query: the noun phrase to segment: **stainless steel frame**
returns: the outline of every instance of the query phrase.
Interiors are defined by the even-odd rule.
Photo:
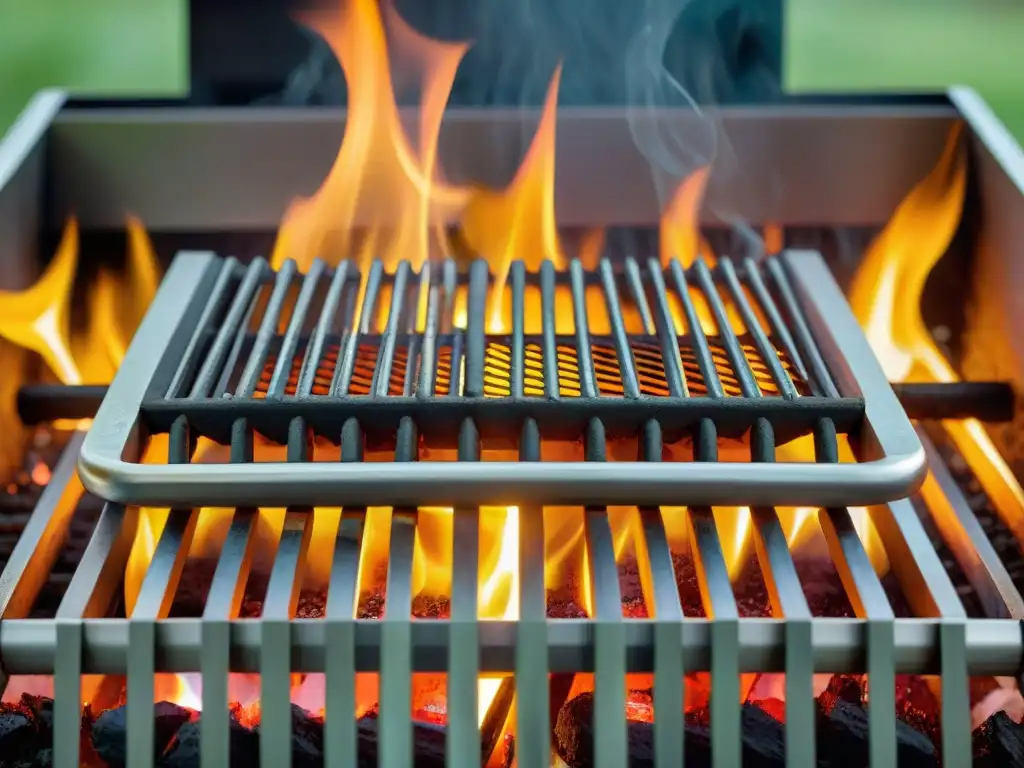
[[[76,442],[70,447],[0,582],[0,661],[6,674],[53,674],[55,690],[54,733],[75,733],[80,725],[81,674],[128,675],[128,713],[128,756],[132,768],[153,766],[153,721],[148,716],[156,671],[202,674],[203,768],[225,765],[228,752],[227,672],[260,673],[265,712],[260,736],[266,768],[288,766],[292,719],[278,706],[287,703],[291,672],[326,673],[326,766],[352,766],[357,743],[353,715],[353,673],[380,672],[381,767],[411,768],[409,702],[411,672],[447,672],[451,706],[447,766],[463,766],[468,755],[479,755],[475,680],[480,673],[514,674],[520,706],[516,708],[517,757],[522,768],[550,768],[549,715],[544,689],[549,674],[595,672],[599,766],[618,768],[627,763],[622,676],[628,672],[654,672],[656,705],[663,712],[681,711],[687,671],[712,672],[712,749],[715,768],[739,766],[738,673],[756,671],[786,673],[787,766],[815,765],[813,672],[868,672],[872,686],[869,728],[871,766],[895,766],[894,674],[941,674],[942,751],[948,765],[968,765],[972,759],[968,675],[1016,675],[1024,655],[1020,618],[968,620],[910,501],[902,500],[869,510],[897,579],[917,619],[897,619],[845,507],[822,508],[817,515],[857,619],[812,619],[775,509],[763,506],[752,511],[757,560],[770,590],[772,619],[739,618],[714,520],[706,506],[686,510],[693,556],[699,560],[706,620],[683,617],[661,512],[640,507],[651,575],[643,594],[653,619],[623,619],[609,522],[603,505],[585,512],[589,573],[596,616],[581,620],[546,619],[542,506],[520,506],[518,621],[483,621],[476,617],[479,521],[475,507],[459,508],[453,530],[452,620],[410,620],[410,567],[417,517],[415,509],[392,511],[386,613],[381,620],[354,619],[358,563],[367,523],[362,508],[345,508],[338,525],[325,619],[294,619],[297,581],[316,511],[289,510],[279,543],[261,619],[237,620],[237,587],[248,577],[255,510],[237,509],[222,549],[202,619],[166,619],[201,510],[172,509],[142,584],[134,614],[127,619],[102,619],[121,586],[141,510],[108,502],[54,620],[24,620],[41,582],[32,578],[61,544],[60,532],[69,519],[63,499],[73,491]],[[655,721],[656,766],[678,767],[684,745],[682,729],[667,716]],[[57,738],[54,745],[55,768],[78,766],[78,739]],[[1005,593],[1019,607],[1021,597],[1010,585]],[[758,450],[768,450],[762,432]]]
[[[223,271],[234,268],[209,254],[183,254],[174,262],[100,407],[81,450],[80,473],[88,490],[110,501],[149,505],[386,505],[687,503],[725,505],[877,504],[908,496],[924,478],[925,456],[918,437],[885,378],[828,269],[817,253],[791,252],[781,256],[806,314],[811,334],[843,396],[863,397],[865,410],[861,434],[863,450],[859,463],[773,463],[718,463],[714,460],[680,463],[645,461],[599,464],[592,462],[314,462],[205,464],[201,463],[139,464],[141,446],[136,435],[145,398],[164,396],[169,378],[181,365],[192,339],[203,333],[201,314]],[[481,306],[466,330],[466,376],[482,366],[484,313]],[[652,401],[669,407],[726,405],[728,398],[689,398],[682,396]],[[578,358],[583,369],[590,361],[587,333],[577,337]],[[826,398],[798,398],[790,391],[791,406],[810,410]],[[353,408],[371,398],[337,397],[327,401]],[[297,415],[325,397],[303,396]],[[634,392],[625,398],[640,407],[651,401]],[[269,308],[263,324],[274,325],[279,309]],[[769,401],[751,392],[752,408]],[[466,397],[441,398],[462,402],[474,399],[468,387]],[[374,395],[381,404],[388,400],[386,391]],[[382,353],[377,367],[391,365]],[[581,312],[582,290],[574,298]],[[659,418],[656,407],[645,418]],[[479,392],[478,407],[488,404]],[[290,357],[280,365],[290,371]]]

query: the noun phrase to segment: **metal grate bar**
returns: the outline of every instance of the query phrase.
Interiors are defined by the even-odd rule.
[[[383,270],[383,263],[379,260],[374,260],[364,282],[360,282],[360,289],[364,291],[361,305],[358,309],[359,314],[353,321],[352,329],[342,336],[340,347],[331,386],[331,397],[341,397],[348,393],[357,357],[358,346],[361,336],[369,333],[381,286]]]
[[[689,393],[682,364],[677,334],[668,302],[668,295],[660,264],[656,259],[650,258],[648,262],[648,272],[653,288],[653,301],[655,308],[655,325],[661,348],[666,379],[671,397],[688,397]],[[709,383],[708,387],[709,395],[712,391]]]
[[[408,293],[408,307],[405,313],[404,324],[400,329],[407,342],[405,353],[406,362],[401,394],[406,397],[414,396],[418,385],[417,362],[421,367],[426,365],[421,358],[421,350],[424,339],[418,332],[421,310],[421,303],[427,300],[421,311],[426,322],[429,309],[430,289],[432,281],[431,276],[434,272],[429,262],[424,264],[418,275],[418,283],[415,288],[410,286]]]
[[[247,268],[226,316],[216,335],[211,348],[205,357],[189,394],[189,398],[194,399],[204,398],[210,396],[219,375],[234,366],[224,366],[225,360],[232,351],[231,360],[235,359],[239,353],[239,348],[258,296],[258,290],[265,278],[268,270],[267,261],[260,257],[253,260]],[[198,325],[197,334],[204,332],[204,326]]]
[[[336,541],[327,600],[325,630],[327,647],[331,649],[325,658],[325,724],[324,743],[326,768],[346,768],[357,763],[358,736],[355,720],[356,670],[355,645],[355,609],[357,598],[359,557],[365,521],[365,509],[344,510]]]
[[[447,694],[446,767],[451,768],[469,768],[480,763],[480,734],[478,724],[479,637],[478,632],[479,508],[457,506],[453,512],[453,549],[451,598],[451,618],[449,622]],[[467,419],[461,424],[458,446],[458,459],[465,462],[480,461],[480,438],[473,420]]]
[[[56,625],[56,653],[54,666],[53,731],[53,768],[78,768],[80,755],[80,739],[76,737],[81,728],[81,708],[82,626],[81,621],[73,619],[58,619]]]
[[[433,397],[435,392],[435,383],[437,372],[437,344],[439,334],[451,324],[451,313],[453,294],[449,292],[454,282],[454,263],[447,259],[442,266],[442,274],[439,281],[434,281],[429,288],[425,327],[422,339],[421,352],[420,375],[416,394],[420,397]],[[429,269],[428,264],[423,267],[425,271]]]
[[[776,350],[765,334],[758,318],[754,312],[739,280],[731,260],[727,257],[721,257],[718,268],[732,297],[733,302],[739,312],[748,333],[753,339],[756,348],[762,360],[768,367],[779,391],[785,398],[794,398],[799,396],[791,378],[783,366]]]
[[[635,306],[640,314],[644,332],[648,335],[654,335],[656,331],[656,325],[647,301],[640,269],[636,260],[632,255],[625,259],[625,273],[627,284]]]
[[[813,694],[812,635],[811,613],[795,568],[786,537],[775,509],[770,507],[756,507],[751,510],[755,548],[771,601],[773,617],[785,619],[786,760],[788,768],[802,768],[816,763],[815,720],[816,712]],[[752,460],[758,462],[775,462],[775,440],[770,421],[759,418],[751,432]]]
[[[201,660],[203,716],[200,721],[201,738],[200,747],[201,768],[216,768],[230,763],[230,730],[228,676],[230,668],[230,620],[236,618],[243,595],[253,549],[253,531],[258,513],[252,509],[242,509],[235,512],[220,553],[204,609],[201,629],[204,652]]]
[[[560,396],[560,386],[557,354],[555,308],[555,270],[553,265],[549,260],[545,260],[541,263],[540,272],[541,298],[542,304],[542,354],[545,389],[545,396],[550,400],[558,400]]]
[[[791,328],[811,374],[809,381],[811,385],[817,384],[817,389],[829,397],[838,397],[839,393],[826,364],[811,334],[808,324],[783,265],[779,259],[768,259],[766,263],[780,297]]]
[[[470,266],[467,306],[466,349],[466,363],[464,395],[470,397],[484,396],[484,370],[486,355],[486,346],[487,298],[489,278],[489,272],[487,262],[478,258]]]
[[[522,768],[549,768],[551,760],[550,734],[549,681],[548,636],[546,614],[544,531],[543,507],[529,506],[520,509],[519,568],[519,599],[520,617],[515,629],[515,678],[517,707],[516,718],[516,752],[518,765]],[[521,461],[540,461],[541,439],[537,423],[529,418],[523,425],[519,448]]]
[[[759,397],[761,393],[740,342],[732,328],[725,306],[716,287],[711,273],[703,258],[697,258],[691,268],[698,286],[704,295],[714,317],[719,341],[723,346],[744,397],[753,398]]]
[[[394,276],[387,323],[380,341],[380,347],[374,373],[371,391],[374,396],[386,396],[389,391],[391,377],[398,336],[403,330],[402,324],[407,304],[408,283],[411,269],[408,261],[400,261]]]
[[[128,660],[127,689],[127,748],[128,764],[142,768],[152,768],[154,757],[154,722],[152,706],[154,695],[154,675],[156,671],[155,625],[157,620],[167,616],[187,555],[198,519],[197,511],[193,509],[171,509],[139,590],[135,604],[128,621],[128,640],[133,651]],[[193,444],[187,423],[183,417],[176,421],[170,433],[168,463],[181,464],[189,461]]]
[[[296,395],[307,396],[312,392],[320,362],[323,356],[327,339],[335,322],[350,272],[350,262],[344,260],[335,269],[328,288],[312,338],[305,353],[296,388]],[[341,354],[340,348],[338,354],[339,358]]]
[[[808,382],[809,378],[801,356],[771,294],[768,290],[761,276],[760,264],[752,258],[748,257],[743,260],[743,266],[747,279],[747,283],[751,289],[757,302],[764,313],[768,322],[771,334],[778,340],[801,380]]]
[[[872,765],[896,765],[895,686],[894,635],[894,613],[846,508],[827,508],[819,511],[819,520],[835,565],[854,611],[858,617],[867,619],[867,665],[871,699],[868,707],[869,749]],[[838,462],[834,424],[824,419],[815,434],[816,459],[820,462]]]
[[[282,312],[292,284],[297,276],[297,266],[293,260],[287,260],[277,272],[273,287],[235,393],[239,397],[251,397],[255,391],[265,367],[272,343],[276,335]]]
[[[655,507],[644,507],[639,509],[650,572],[650,595],[645,592],[644,597],[654,620],[653,635],[654,709],[656,715],[654,723],[654,755],[656,768],[675,768],[684,764],[684,729],[676,727],[671,718],[657,717],[657,713],[684,712],[684,681],[685,671],[682,656],[679,652],[683,614],[675,579],[674,568],[661,510]],[[654,419],[647,421],[644,429],[642,447],[642,460],[656,462],[661,460],[663,443],[660,426]]]
[[[603,258],[600,265],[601,281],[614,344],[619,365],[624,394],[628,398],[640,398],[640,391],[635,362],[623,321],[621,309],[622,305],[615,282],[615,277],[611,261]]]
[[[109,502],[104,505],[92,535],[58,608],[55,618],[74,620],[104,616],[121,585],[130,550],[136,534],[138,510],[133,508],[127,509],[122,505]],[[51,485],[56,481],[51,478]]]
[[[740,764],[742,739],[739,703],[739,636],[738,613],[727,567],[711,509],[707,507],[692,507],[687,511],[691,552],[706,613],[713,620],[710,625],[712,640],[711,667],[712,690],[710,702],[712,763],[715,768],[729,768]],[[696,461],[717,461],[717,436],[714,423],[705,418],[699,424],[694,447]]]
[[[612,535],[606,508],[588,507],[585,511],[585,531],[590,569],[591,592],[594,615],[593,619],[595,680],[593,722],[595,766],[599,768],[618,768],[628,763],[628,742],[626,734],[625,712],[626,628],[622,618],[621,597]],[[606,439],[603,423],[593,418],[588,424],[585,445],[586,460],[591,461],[605,461]]]
[[[510,268],[510,274],[512,290],[512,331],[510,371],[511,395],[514,399],[524,397],[525,381],[525,342],[524,338],[526,274],[525,265],[520,261],[515,261]]]
[[[359,561],[366,516],[365,508],[345,508],[340,522],[334,552],[326,607],[325,640],[331,651],[325,658],[325,724],[325,763],[328,768],[345,768],[357,762],[358,737],[355,719],[355,684],[356,664],[355,619],[358,596]],[[341,461],[352,462],[363,461],[363,435],[357,419],[348,419],[344,425],[341,436]]]
[[[987,617],[1004,618],[1024,619],[1024,599],[1014,584],[1006,568],[980,524],[963,493],[937,451],[931,439],[922,428],[917,429],[925,450],[929,469],[923,492],[927,494],[930,514],[940,533],[975,592]]]
[[[582,397],[597,397],[599,392],[596,381],[590,341],[590,335],[587,317],[584,270],[579,259],[573,259],[570,263],[570,283],[574,316],[575,335],[580,391]]]
[[[724,393],[707,338],[690,294],[690,288],[683,268],[677,260],[670,262],[669,268],[677,295],[682,305],[686,320],[687,329],[693,341],[695,357],[709,397],[716,398],[724,397]],[[649,270],[652,274],[660,269],[659,263],[653,257],[649,262]]]
[[[392,513],[384,615],[380,638],[380,653],[381,657],[378,731],[380,735],[378,762],[379,768],[412,768],[413,752],[411,709],[412,646],[410,617],[412,600],[411,589],[412,565],[415,541],[416,513],[415,509],[393,509]],[[403,418],[397,436],[396,461],[408,462],[416,459],[418,438],[416,427],[411,419]]]
[[[178,368],[165,396],[171,398],[181,397],[204,349],[206,340],[206,331],[213,323],[213,319],[221,314],[231,295],[228,288],[239,269],[238,261],[232,257],[228,257],[223,262],[210,298],[204,309],[193,335],[182,357],[182,363]]]
[[[284,395],[291,375],[300,339],[306,323],[306,319],[323,275],[326,270],[326,265],[321,259],[314,259],[307,272],[299,277],[301,285],[281,346],[276,357],[276,362],[266,393],[268,397],[279,397]]]
[[[261,648],[260,653],[261,708],[260,761],[262,768],[290,768],[292,752],[292,720],[290,696],[291,678],[291,620],[294,616],[301,588],[307,552],[312,531],[312,509],[288,509],[267,588],[260,623]]]
[[[26,618],[30,612],[63,545],[63,538],[56,533],[66,528],[83,493],[83,489],[77,477],[76,466],[85,432],[77,432],[71,438],[67,447],[55,466],[50,480],[43,492],[0,574],[0,619],[6,620]]]

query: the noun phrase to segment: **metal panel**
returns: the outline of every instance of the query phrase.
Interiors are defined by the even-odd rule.
[[[325,109],[123,109],[64,110],[52,128],[50,222],[58,222],[75,212],[85,227],[120,228],[127,209],[158,231],[274,230],[293,197],[314,193],[335,157],[344,131],[345,111]],[[860,106],[775,105],[756,108],[720,108],[718,116],[744,174],[712,174],[705,211],[728,209],[749,222],[784,222],[794,225],[872,226],[882,224],[911,187],[934,166],[957,112],[948,106]],[[660,208],[647,161],[636,148],[624,108],[563,108],[558,110],[555,204],[561,226],[588,226],[596,222],[646,226],[657,219]],[[447,110],[438,153],[446,177],[456,182],[471,180],[501,188],[512,176],[520,156],[515,150],[495,154],[495,147],[520,148],[540,117],[534,110],[452,108]],[[687,110],[653,111],[633,120],[647,119],[688,132],[701,117]],[[416,135],[416,112],[400,113],[409,135]],[[750,195],[749,189],[772,189],[776,194]],[[736,211],[736,200],[748,201]]]

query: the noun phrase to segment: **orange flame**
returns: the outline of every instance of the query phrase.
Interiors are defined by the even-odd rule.
[[[487,260],[495,273],[488,330],[493,333],[505,332],[510,326],[510,318],[504,317],[505,304],[503,295],[511,263],[515,259],[521,259],[529,270],[537,270],[544,259],[552,261],[557,269],[564,265],[564,255],[559,240],[554,209],[554,191],[557,100],[561,71],[558,66],[549,84],[540,123],[530,146],[513,180],[505,190],[497,192],[482,189],[470,200],[462,219],[463,234],[471,250]]]
[[[682,181],[666,206],[661,218],[659,239],[661,262],[666,266],[674,259],[678,259],[684,267],[688,267],[700,254],[710,265],[714,263],[714,254],[700,236],[699,225],[699,214],[710,172],[710,166],[702,166]]]
[[[959,376],[933,341],[920,313],[920,301],[928,275],[948,248],[960,221],[967,185],[967,153],[962,141],[962,126],[958,123],[952,130],[938,165],[921,181],[899,207],[882,233],[876,238],[854,280],[850,297],[851,305],[863,325],[868,338],[890,381],[957,382]],[[973,419],[943,422],[943,426],[1005,521],[1019,539],[1024,540],[1024,492],[980,421]],[[926,484],[922,493],[934,493],[934,484]]]
[[[465,204],[464,192],[444,185],[437,179],[436,154],[442,114],[459,63],[467,48],[467,44],[438,42],[421,36],[400,20],[389,4],[382,15],[379,0],[344,0],[337,9],[306,14],[301,20],[322,36],[337,57],[346,76],[348,88],[348,111],[342,146],[326,179],[314,197],[293,201],[284,218],[271,260],[275,268],[291,257],[304,269],[318,256],[334,262],[361,253],[355,238],[359,224],[375,247],[376,254],[392,263],[402,257],[419,267],[429,256],[433,229]],[[402,52],[422,74],[418,153],[411,145],[401,123],[388,55],[387,30],[402,43]]]

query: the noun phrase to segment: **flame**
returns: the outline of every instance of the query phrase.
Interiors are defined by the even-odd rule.
[[[890,381],[953,383],[961,379],[933,341],[920,313],[920,301],[929,273],[948,248],[960,221],[966,192],[967,176],[966,150],[961,140],[962,126],[958,123],[952,130],[937,166],[910,193],[872,244],[854,280],[850,295],[851,306],[865,328],[866,335]],[[977,477],[986,493],[1018,539],[1024,540],[1024,493],[982,424],[975,419],[943,422],[943,427]],[[938,488],[928,483],[922,490],[927,500]]]
[[[660,223],[660,251],[662,265],[667,266],[674,259],[678,259],[684,267],[689,267],[698,256],[703,256],[709,265],[714,263],[714,254],[701,237],[699,229],[699,213],[710,172],[710,166],[704,166],[699,168],[681,182],[665,208]]]
[[[518,618],[518,551],[519,511],[517,507],[482,507],[480,511],[480,550],[477,615],[480,619],[514,620]],[[453,515],[451,508],[425,508],[418,509],[416,537],[412,567],[412,594],[416,596],[437,597],[451,594]],[[481,724],[502,682],[499,678],[481,678],[478,684],[478,699],[479,719]],[[381,536],[376,546],[388,545]]]
[[[564,254],[559,240],[554,211],[555,146],[556,140],[556,110],[561,71],[558,66],[549,84],[539,125],[532,142],[513,180],[505,190],[498,192],[481,189],[470,200],[462,219],[463,234],[470,249],[487,260],[495,274],[489,321],[489,332],[500,333],[509,330],[511,319],[504,316],[505,304],[503,295],[511,263],[515,259],[521,259],[529,270],[537,270],[544,259],[550,260],[559,269],[564,265]]]
[[[16,345],[39,354],[63,384],[82,384],[81,374],[71,352],[68,337],[70,304],[78,258],[78,228],[76,219],[70,219],[67,224],[56,253],[39,280],[27,290],[19,292],[0,291],[0,335]]]
[[[285,214],[271,260],[275,269],[290,257],[304,269],[318,256],[334,262],[362,253],[356,236],[358,223],[375,247],[375,254],[392,263],[403,257],[418,267],[427,259],[439,223],[449,220],[465,203],[465,192],[442,183],[437,176],[437,144],[443,110],[458,66],[468,46],[462,43],[443,43],[423,37],[406,25],[388,3],[383,5],[376,0],[343,0],[338,8],[304,14],[301,20],[327,42],[342,66],[348,87],[348,110],[342,146],[322,186],[311,198],[295,200]],[[395,83],[388,55],[388,32],[396,39],[409,69],[420,72],[419,150],[413,149],[402,125],[395,97]]]

